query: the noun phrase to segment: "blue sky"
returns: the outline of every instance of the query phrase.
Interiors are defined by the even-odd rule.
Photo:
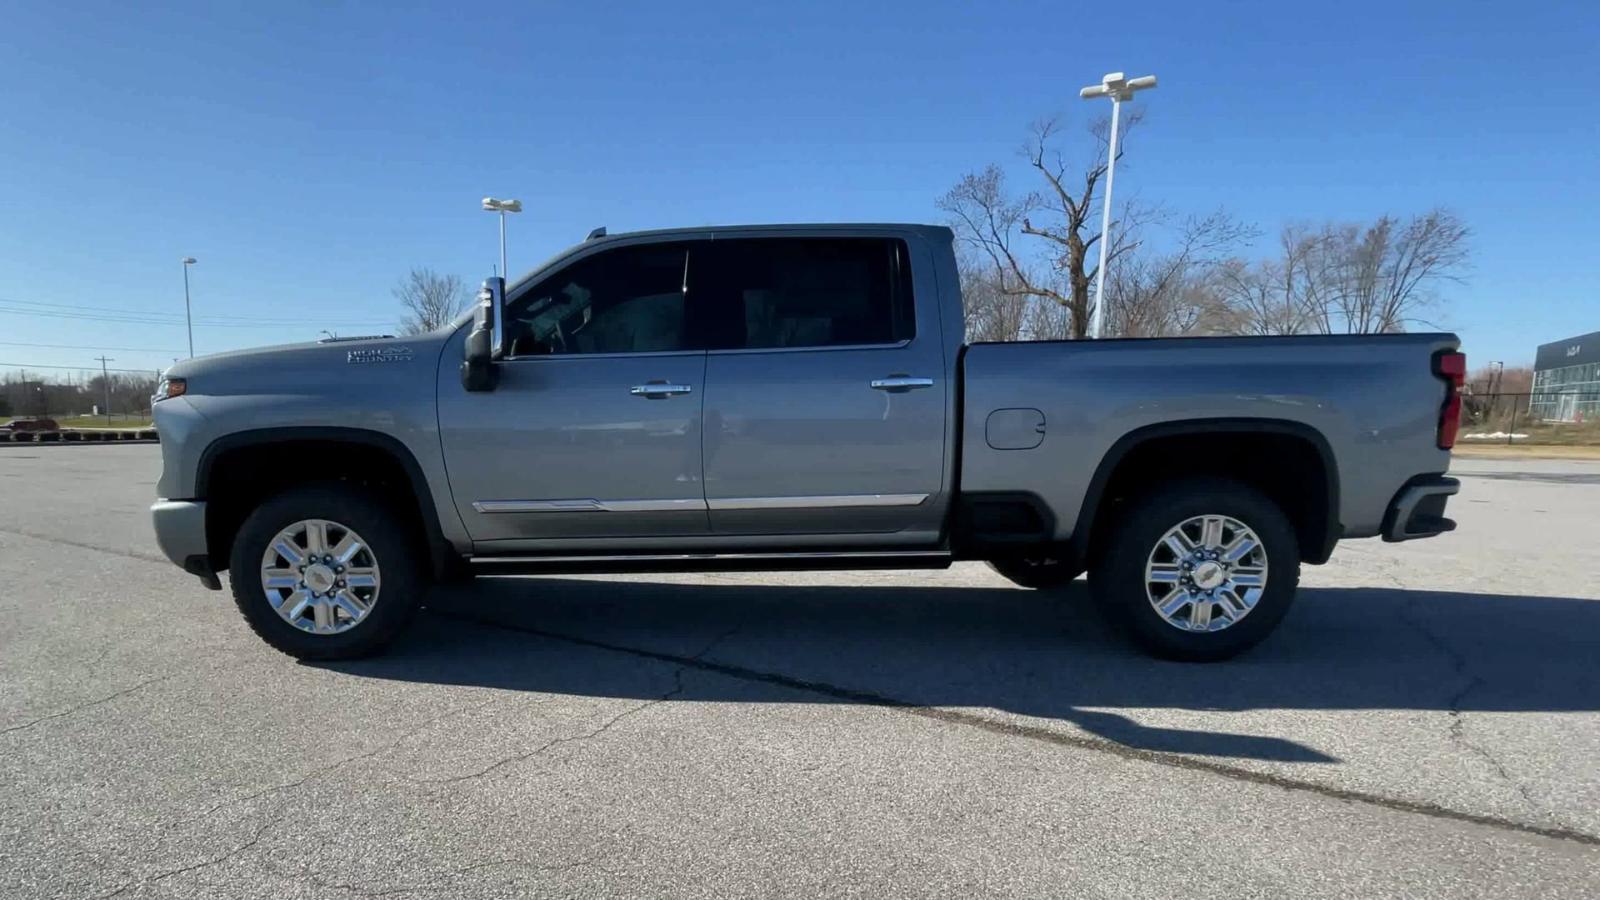
[[[1473,361],[1531,362],[1535,344],[1600,328],[1600,8],[1591,3],[1219,4],[1152,0],[1100,23],[1083,3],[824,3],[196,4],[8,4],[0,48],[0,308],[26,302],[47,315],[0,314],[0,362],[93,367],[92,357],[104,346],[117,367],[153,368],[184,354],[181,257],[193,254],[195,316],[197,351],[394,328],[398,312],[389,288],[414,264],[481,280],[498,259],[495,218],[476,209],[482,195],[520,196],[529,210],[512,221],[511,268],[520,273],[603,223],[613,230],[750,221],[941,220],[933,202],[964,173],[996,160],[1026,178],[1016,152],[1032,119],[1063,113],[1074,128],[1105,109],[1076,99],[1076,89],[1112,69],[1161,77],[1118,174],[1118,189],[1184,213],[1223,208],[1271,234],[1286,220],[1361,219],[1448,205],[1473,227],[1474,271],[1435,318],[1462,334]],[[71,318],[101,311],[122,321]]]

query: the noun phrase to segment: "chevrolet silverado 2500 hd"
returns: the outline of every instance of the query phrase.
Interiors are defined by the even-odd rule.
[[[1445,514],[1464,360],[1451,334],[966,343],[951,232],[910,224],[702,228],[592,237],[512,284],[489,280],[472,315],[430,334],[261,348],[182,361],[168,371],[153,407],[165,462],[152,515],[165,555],[215,589],[225,569],[242,616],[270,645],[301,658],[343,658],[381,650],[413,616],[431,580],[564,571],[938,567],[979,559],[1024,588],[1055,589],[1087,570],[1091,595],[1134,641],[1160,656],[1197,660],[1225,658],[1261,640],[1287,612],[1303,563],[1325,563],[1339,539],[1379,536],[1394,541],[1433,536],[1455,527]]]

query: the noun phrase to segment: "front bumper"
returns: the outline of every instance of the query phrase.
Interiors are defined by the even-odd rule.
[[[158,545],[167,557],[186,571],[197,576],[211,589],[220,591],[220,580],[211,566],[207,543],[205,519],[206,505],[205,501],[179,500],[158,500],[151,508]]]
[[[1427,475],[1413,478],[1397,494],[1391,504],[1384,519],[1382,537],[1385,542],[1396,542],[1429,537],[1454,530],[1457,523],[1444,515],[1448,498],[1459,492],[1460,484],[1458,480],[1440,475]]]

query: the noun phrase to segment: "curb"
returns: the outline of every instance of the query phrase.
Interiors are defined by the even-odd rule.
[[[71,429],[43,432],[13,432],[0,430],[0,445],[11,443],[43,444],[48,443],[93,443],[98,442],[159,443],[159,434],[152,428],[124,430]]]

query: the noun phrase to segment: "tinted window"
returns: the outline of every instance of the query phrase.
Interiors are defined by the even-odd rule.
[[[731,239],[712,242],[706,266],[697,265],[690,278],[693,294],[716,310],[706,320],[717,335],[712,346],[750,349],[895,343],[913,336],[911,297],[904,243],[894,239]]]
[[[685,279],[688,248],[682,244],[656,244],[621,248],[592,255],[565,268],[511,299],[506,308],[507,337],[512,356],[587,353],[613,353],[688,350],[685,322]]]

